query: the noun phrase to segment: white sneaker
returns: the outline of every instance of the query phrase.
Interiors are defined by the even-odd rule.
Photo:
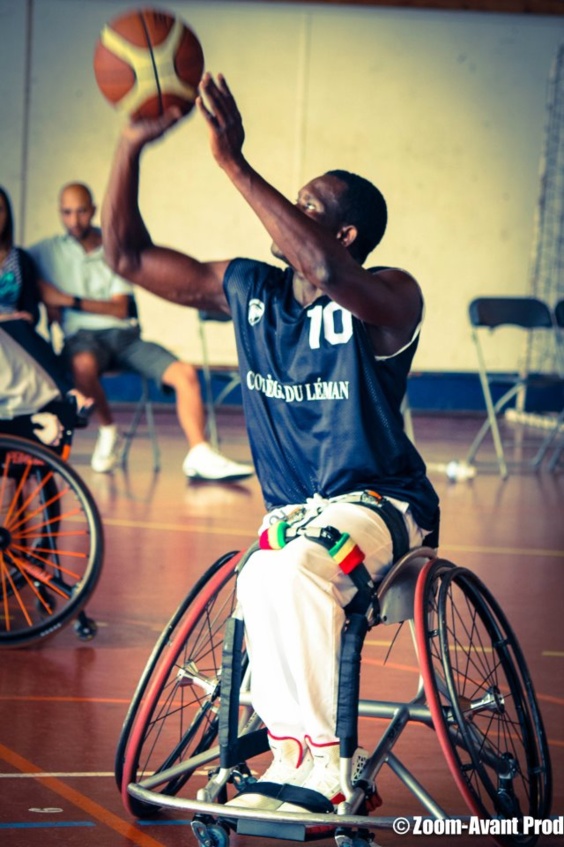
[[[119,461],[120,445],[120,439],[116,424],[99,427],[98,436],[94,452],[91,461],[91,466],[94,471],[104,473],[111,471]]]
[[[242,479],[250,476],[255,472],[252,465],[237,463],[228,459],[212,448],[209,444],[204,442],[191,449],[185,457],[182,467],[184,473],[188,478],[212,481],[220,481]]]
[[[292,737],[277,739],[269,735],[269,743],[274,756],[273,762],[259,779],[259,783],[264,782],[275,783],[281,786],[286,784],[296,786],[300,786],[304,784],[311,772],[313,765],[313,757],[307,745]],[[250,791],[239,795],[228,802],[227,805],[266,810],[274,810],[281,806],[283,802],[274,797],[270,797]]]
[[[308,738],[308,743],[312,752],[313,760],[313,766],[308,777],[301,787],[320,793],[328,799],[335,806],[345,799],[341,786],[340,771],[340,756],[339,743],[324,745],[314,745]],[[351,781],[354,785],[355,781],[359,778],[365,763],[370,754],[362,748],[357,748],[353,756],[352,763]],[[285,803],[277,808],[282,812],[304,812],[303,808],[295,804]]]

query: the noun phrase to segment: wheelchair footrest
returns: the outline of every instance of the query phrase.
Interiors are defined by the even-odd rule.
[[[260,836],[264,838],[283,839],[300,842],[306,841],[306,827],[303,823],[270,822],[260,821],[249,819],[238,819],[236,829],[237,834],[256,836]]]

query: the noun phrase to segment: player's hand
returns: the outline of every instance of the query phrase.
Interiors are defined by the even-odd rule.
[[[55,414],[46,412],[41,412],[31,416],[31,421],[33,425],[34,432],[38,439],[45,444],[51,446],[56,446],[60,444],[64,431],[63,425]]]
[[[159,138],[163,135],[183,117],[182,111],[176,106],[172,106],[165,110],[163,114],[157,118],[144,118],[136,120],[131,120],[124,128],[122,132],[122,137],[133,146],[142,147],[146,144]]]
[[[202,79],[196,104],[208,126],[210,135],[210,145],[213,155],[220,167],[227,170],[230,166],[239,164],[242,160],[242,149],[245,136],[242,119],[236,103],[224,77],[219,73],[217,81],[207,72]]]

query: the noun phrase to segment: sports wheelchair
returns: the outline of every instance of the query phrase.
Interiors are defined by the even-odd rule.
[[[464,821],[444,810],[393,751],[406,726],[417,723],[434,731],[455,783],[472,816],[499,821],[546,818],[550,814],[552,785],[549,751],[539,708],[521,649],[503,611],[488,589],[471,571],[440,558],[431,547],[421,547],[400,558],[377,586],[363,624],[356,614],[349,614],[343,634],[337,734],[341,740],[341,783],[345,800],[331,813],[265,811],[225,805],[231,795],[255,780],[248,763],[268,749],[267,734],[250,702],[250,676],[235,595],[236,576],[255,547],[224,555],[202,576],[178,608],[155,645],[126,715],[116,754],[115,777],[126,808],[134,817],[147,818],[166,808],[190,814],[193,834],[201,847],[228,847],[231,832],[264,838],[304,841],[332,837],[339,847],[374,845],[374,830],[391,828],[395,819],[371,814],[379,804],[374,782],[385,764],[422,806],[425,821]],[[360,657],[365,633],[376,626],[407,625],[414,646],[419,672],[418,688],[410,701],[384,701],[361,698]],[[351,751],[356,746],[358,717],[388,722],[356,781],[352,781]],[[502,847],[532,847],[539,836],[522,831],[496,836],[495,840]],[[363,651],[363,663],[369,644],[366,640]]]
[[[74,428],[86,424],[86,419],[78,415],[73,398],[62,401],[54,401],[42,410],[54,416],[62,426],[62,435],[58,447],[47,447],[35,438],[32,419],[29,415],[9,421],[0,420],[0,648],[21,647],[41,641],[76,617],[75,629],[79,639],[90,640],[96,633],[96,623],[82,610],[100,578],[104,552],[102,522],[94,499],[79,475],[67,464]]]

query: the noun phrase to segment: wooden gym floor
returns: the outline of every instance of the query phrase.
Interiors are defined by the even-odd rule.
[[[239,484],[186,484],[180,469],[186,449],[170,409],[158,412],[157,420],[163,468],[154,476],[148,440],[137,438],[130,453],[129,470],[103,476],[90,471],[89,460],[97,429],[94,425],[76,434],[72,462],[92,491],[104,519],[107,549],[102,580],[87,609],[100,627],[95,641],[79,643],[71,625],[38,648],[2,652],[0,656],[0,843],[5,847],[195,847],[187,816],[170,812],[152,821],[135,822],[124,811],[112,775],[116,743],[129,700],[156,638],[183,596],[205,568],[226,551],[243,548],[252,541],[263,507],[256,479]],[[521,642],[536,686],[550,743],[554,775],[553,815],[564,815],[564,467],[557,474],[514,473],[504,484],[495,473],[480,473],[474,481],[451,484],[440,471],[429,473],[442,499],[441,555],[478,572],[499,599]],[[462,456],[478,425],[474,418],[415,417],[415,436],[426,461],[433,464]],[[402,741],[400,753],[442,805],[458,804],[457,793],[431,732],[416,729]],[[375,669],[373,696],[411,696],[416,675],[413,664],[395,663],[390,670]],[[235,459],[247,460],[250,454],[239,413],[225,410],[220,417],[223,450]],[[398,837],[388,830],[377,834],[377,843],[402,847],[449,844],[464,847],[489,843],[485,837]],[[385,803],[379,813],[388,816],[418,813],[390,773],[384,772],[378,786]],[[232,847],[251,847],[261,840],[232,836]],[[544,836],[539,843],[545,847],[563,843],[562,836]]]

